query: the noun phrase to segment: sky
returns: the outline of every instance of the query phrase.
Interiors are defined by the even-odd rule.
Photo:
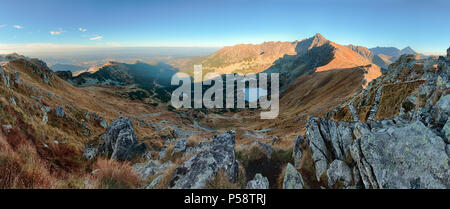
[[[245,43],[257,44],[266,41],[295,41],[310,37],[319,32],[326,38],[340,44],[353,44],[367,47],[384,46],[391,46],[399,48],[410,46],[417,51],[428,54],[443,54],[450,44],[450,1],[446,0],[346,0],[342,1],[332,0],[195,0],[130,0],[126,1],[106,0],[39,0],[0,0],[0,52],[59,51],[111,47],[219,47]]]

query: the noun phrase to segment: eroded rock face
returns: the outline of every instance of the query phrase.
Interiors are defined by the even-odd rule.
[[[292,164],[288,163],[285,173],[283,183],[282,189],[302,189],[304,188],[304,184],[303,179],[300,173],[296,170]]]
[[[131,119],[124,117],[120,117],[112,123],[107,129],[106,133],[101,136],[103,140],[99,146],[99,150],[100,154],[107,156],[111,156],[111,159],[123,160],[127,160],[146,151],[146,147],[144,143],[138,143]]]
[[[235,157],[235,153],[234,149],[235,143],[235,131],[229,131],[229,132],[219,135],[214,136],[211,142],[204,146],[204,150],[195,155],[178,167],[175,172],[170,184],[170,187],[176,189],[199,189],[204,188],[208,181],[213,180],[219,170],[223,171],[229,177],[232,182],[236,182],[238,173],[238,163]]]
[[[178,140],[174,147],[174,148],[171,154],[172,156],[177,153],[180,152],[185,151],[186,147],[186,144],[187,142],[185,138],[181,138],[183,139]]]
[[[353,140],[352,134],[353,128],[354,123],[344,122],[337,122],[330,120],[322,118],[316,117],[311,117],[307,125],[306,132],[306,139],[312,151],[313,155],[313,161],[315,162],[316,174],[317,181],[326,171],[330,162],[334,159],[345,160],[346,157],[350,155],[350,146]],[[332,147],[329,151],[328,147]]]
[[[295,168],[299,168],[300,166],[301,161],[303,154],[301,148],[301,144],[303,143],[304,139],[302,136],[297,136],[293,149],[293,151],[292,158],[294,159],[295,167]]]
[[[258,173],[258,174],[255,175],[254,179],[248,182],[246,188],[247,189],[269,189],[269,182],[267,178]]]
[[[165,171],[171,166],[173,165],[173,163],[169,161],[168,161],[163,164],[158,163],[160,162],[153,160],[151,160],[146,163],[140,163],[133,165],[134,169],[134,171],[140,175],[142,179],[146,179],[150,176],[162,174]]]
[[[352,174],[352,170],[343,161],[339,160],[334,160],[329,166],[328,170],[327,171],[328,180],[328,184],[331,188],[338,181],[342,181],[345,187],[349,186],[353,179]]]
[[[449,158],[445,151],[445,144],[442,138],[436,135],[422,123],[418,121],[399,127],[395,127],[394,132],[389,132],[382,129],[375,130],[369,133],[365,134],[360,138],[356,139],[352,146],[351,152],[354,160],[356,161],[365,188],[390,188],[395,189],[402,188],[406,189],[411,188],[415,189],[434,188],[450,188],[450,177]]]

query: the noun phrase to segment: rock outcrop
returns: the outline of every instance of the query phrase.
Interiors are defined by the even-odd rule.
[[[235,152],[234,148],[235,144],[235,131],[230,131],[220,135],[216,135],[212,138],[212,142],[203,144],[202,151],[195,155],[178,167],[176,168],[175,173],[170,183],[170,188],[179,189],[197,189],[204,188],[207,183],[215,178],[219,170],[225,173],[232,182],[236,182],[238,173],[238,163],[235,157]]]
[[[449,163],[450,159],[445,150],[445,144],[442,138],[436,135],[421,122],[417,121],[396,127],[390,127],[394,130],[389,131],[383,128],[374,130],[355,140],[352,146],[352,155],[357,164],[363,182],[366,188],[399,188],[403,189],[450,188],[450,170]]]
[[[304,188],[304,184],[303,179],[300,173],[296,170],[292,164],[288,163],[286,168],[285,175],[284,175],[282,188],[285,189],[302,189]]]
[[[312,153],[316,181],[323,182],[327,177],[328,187],[339,188],[387,188],[391,189],[404,188],[408,189],[443,188],[450,188],[449,145],[449,129],[450,101],[448,76],[450,71],[449,60],[443,57],[422,59],[415,55],[402,55],[398,61],[390,65],[388,72],[368,85],[367,89],[357,93],[351,100],[356,102],[355,111],[360,116],[358,121],[353,121],[355,113],[349,113],[348,102],[325,115],[331,119],[315,117],[310,118],[306,128],[305,139],[307,143],[307,147]],[[298,146],[296,142],[294,146],[294,153]],[[338,121],[339,117],[347,121]]]
[[[99,137],[103,140],[97,148],[99,154],[110,157],[111,159],[122,160],[128,160],[136,156],[144,154],[146,150],[146,145],[143,143],[138,143],[138,139],[135,133],[131,119],[124,117],[120,117],[112,123],[107,129],[105,134],[104,134]],[[84,146],[85,148],[84,156],[89,159],[95,157],[96,153],[95,148],[88,144]]]
[[[333,159],[346,160],[344,159],[350,155],[350,146],[353,140],[352,135],[353,130],[352,123],[346,122],[337,122],[330,120],[322,118],[315,117],[311,117],[307,125],[306,134],[306,139],[312,151],[313,155],[313,161],[315,162],[316,174],[317,181],[326,171],[329,163],[331,163]],[[328,149],[329,146],[332,149]]]
[[[334,160],[329,166],[328,171],[327,169],[328,183],[329,187],[333,187],[336,182],[341,181],[342,181],[345,187],[349,186],[353,179],[352,175],[352,171],[343,161],[339,160]]]
[[[248,182],[246,188],[247,189],[269,189],[269,182],[267,178],[258,173],[258,174],[255,175],[254,179]]]
[[[295,169],[300,167],[301,160],[303,155],[301,148],[301,144],[302,144],[304,140],[303,136],[297,136],[293,149],[293,152],[292,157],[294,160]]]

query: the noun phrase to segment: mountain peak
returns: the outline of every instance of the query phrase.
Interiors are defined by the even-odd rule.
[[[316,33],[311,39],[318,43],[326,41],[328,41],[327,39],[323,37],[320,33]]]
[[[416,54],[417,52],[413,50],[410,46],[408,46],[403,49],[401,51],[402,54]]]

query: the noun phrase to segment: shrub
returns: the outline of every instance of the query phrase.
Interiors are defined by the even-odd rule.
[[[238,184],[231,182],[230,178],[226,173],[221,170],[220,169],[217,173],[215,178],[207,183],[205,189],[238,189],[240,188]]]
[[[141,181],[139,174],[135,173],[131,165],[127,162],[119,162],[115,160],[111,160],[99,158],[94,168],[96,172],[93,177],[96,183],[96,188],[109,189],[127,189],[136,188],[140,185]]]

